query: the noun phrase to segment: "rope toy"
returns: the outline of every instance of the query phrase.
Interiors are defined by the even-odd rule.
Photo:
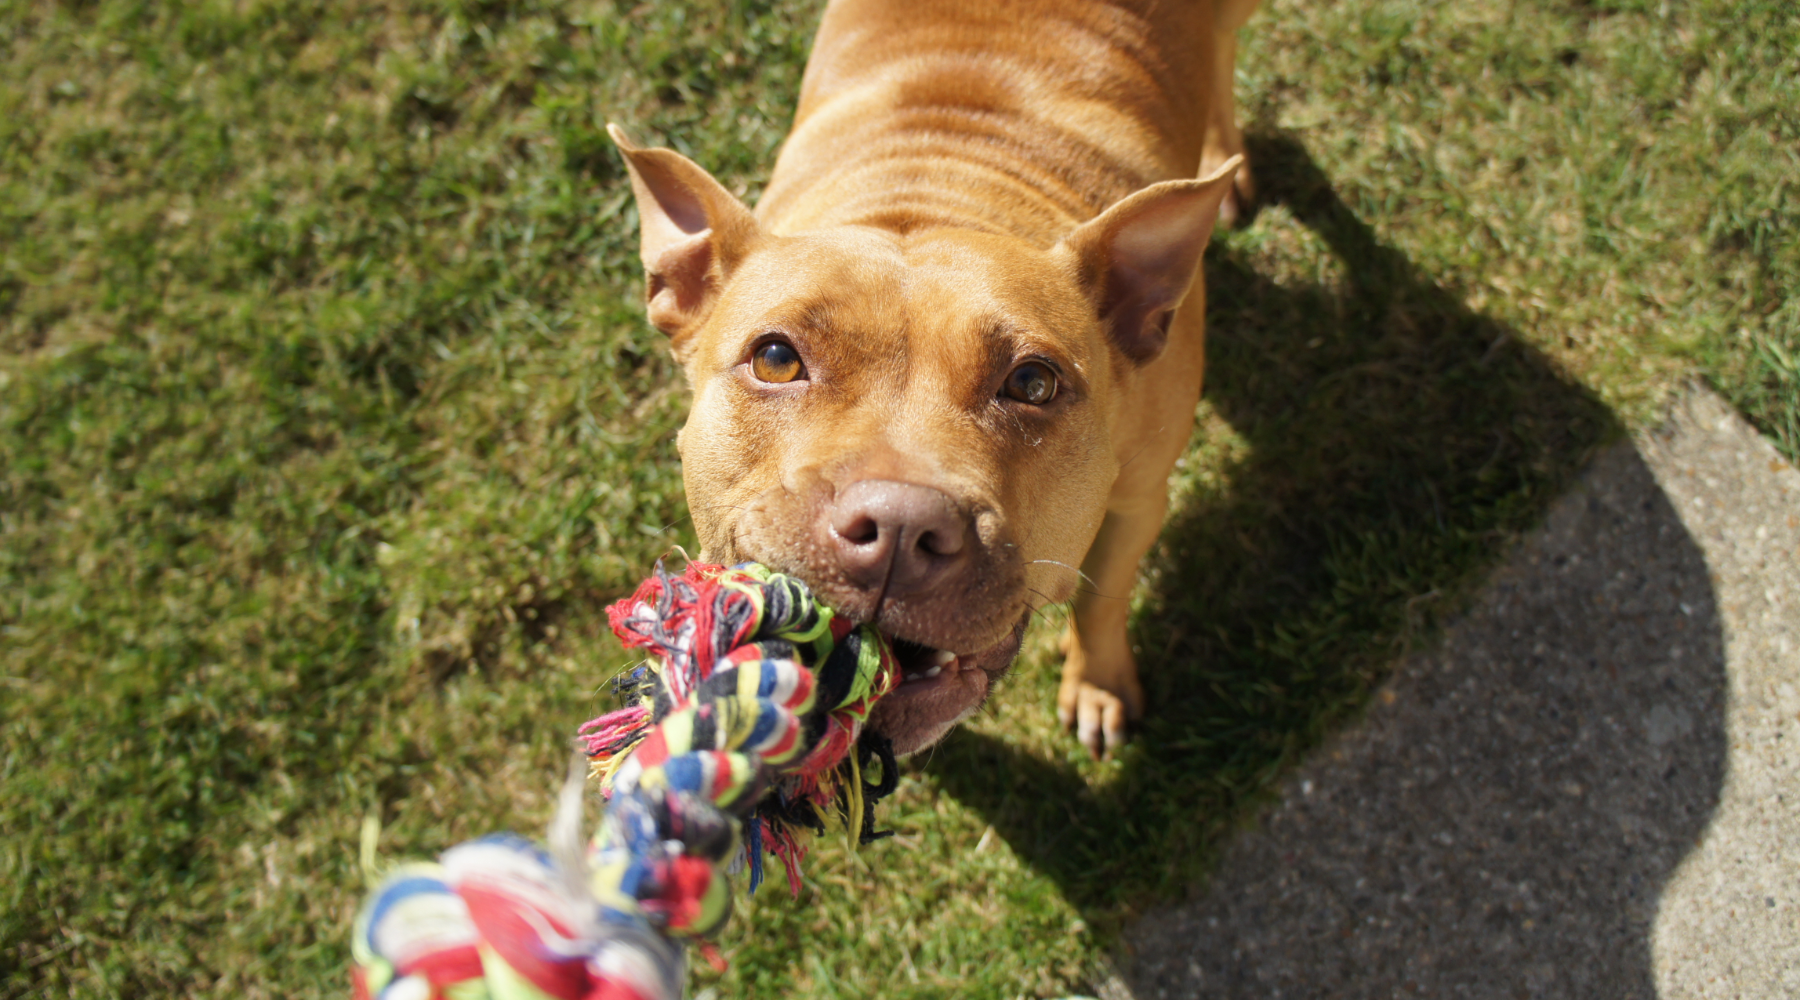
[[[740,750],[761,758],[761,777],[774,779],[748,820],[751,891],[762,883],[761,847],[765,846],[784,863],[791,893],[799,895],[802,827],[823,833],[831,806],[836,804],[853,840],[862,845],[889,833],[874,831],[874,805],[897,784],[898,769],[888,741],[864,730],[872,706],[900,683],[900,667],[888,642],[875,628],[836,617],[799,580],[752,563],[731,568],[691,563],[679,578],[659,566],[633,597],[607,609],[613,630],[626,647],[648,649],[655,658],[615,683],[615,691],[637,703],[584,724],[579,730],[602,786],[614,793],[639,781],[635,770],[683,752]],[[874,759],[880,759],[881,781],[871,785],[862,776]]]
[[[799,580],[750,563],[732,567],[691,563],[677,576],[660,564],[633,596],[608,608],[610,624],[628,648],[646,649],[652,658],[615,682],[615,690],[632,703],[579,727],[591,776],[598,777],[609,808],[585,849],[581,840],[582,781],[577,773],[563,787],[547,850],[511,834],[485,838],[450,849],[434,864],[408,864],[392,870],[366,901],[353,929],[354,995],[360,1000],[675,1000],[685,979],[685,941],[694,940],[718,963],[708,941],[730,918],[728,874],[748,865],[752,892],[762,882],[765,849],[779,857],[797,897],[806,831],[823,832],[834,814],[857,845],[888,835],[875,830],[874,805],[896,788],[899,770],[888,742],[865,728],[872,707],[901,681],[892,646],[873,628],[836,617]]]

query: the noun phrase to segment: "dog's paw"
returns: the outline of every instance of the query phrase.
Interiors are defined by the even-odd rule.
[[[1058,718],[1063,727],[1071,729],[1096,760],[1108,757],[1127,741],[1129,723],[1141,718],[1144,699],[1135,664],[1126,648],[1123,662],[1106,669],[1082,649],[1079,643],[1065,640],[1067,653],[1058,695]]]

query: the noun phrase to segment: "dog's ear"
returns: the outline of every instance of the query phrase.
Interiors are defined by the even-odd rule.
[[[638,148],[618,126],[610,123],[607,131],[623,155],[629,169],[640,220],[641,256],[646,272],[646,300],[649,322],[672,337],[679,351],[683,339],[700,325],[729,275],[761,231],[749,210],[699,165],[668,148]]]
[[[1087,289],[1111,338],[1125,355],[1140,365],[1154,359],[1164,348],[1172,316],[1192,286],[1199,261],[1215,226],[1220,205],[1243,158],[1235,156],[1205,179],[1163,181],[1135,192],[1075,230],[1060,243],[1064,252],[1072,255],[1079,278]]]

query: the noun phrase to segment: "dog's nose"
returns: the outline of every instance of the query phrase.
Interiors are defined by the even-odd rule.
[[[897,598],[929,588],[965,562],[971,521],[945,493],[931,487],[889,480],[861,480],[841,489],[826,514],[828,532],[842,568],[853,583],[873,590],[885,587],[885,595]]]

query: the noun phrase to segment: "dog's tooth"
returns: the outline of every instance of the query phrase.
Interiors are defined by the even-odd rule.
[[[944,650],[940,649],[933,652],[932,657],[932,661],[935,667],[940,667],[947,666],[956,660],[956,654],[948,650]]]
[[[932,678],[938,676],[941,672],[942,668],[941,666],[933,665],[921,675],[926,678]]]

